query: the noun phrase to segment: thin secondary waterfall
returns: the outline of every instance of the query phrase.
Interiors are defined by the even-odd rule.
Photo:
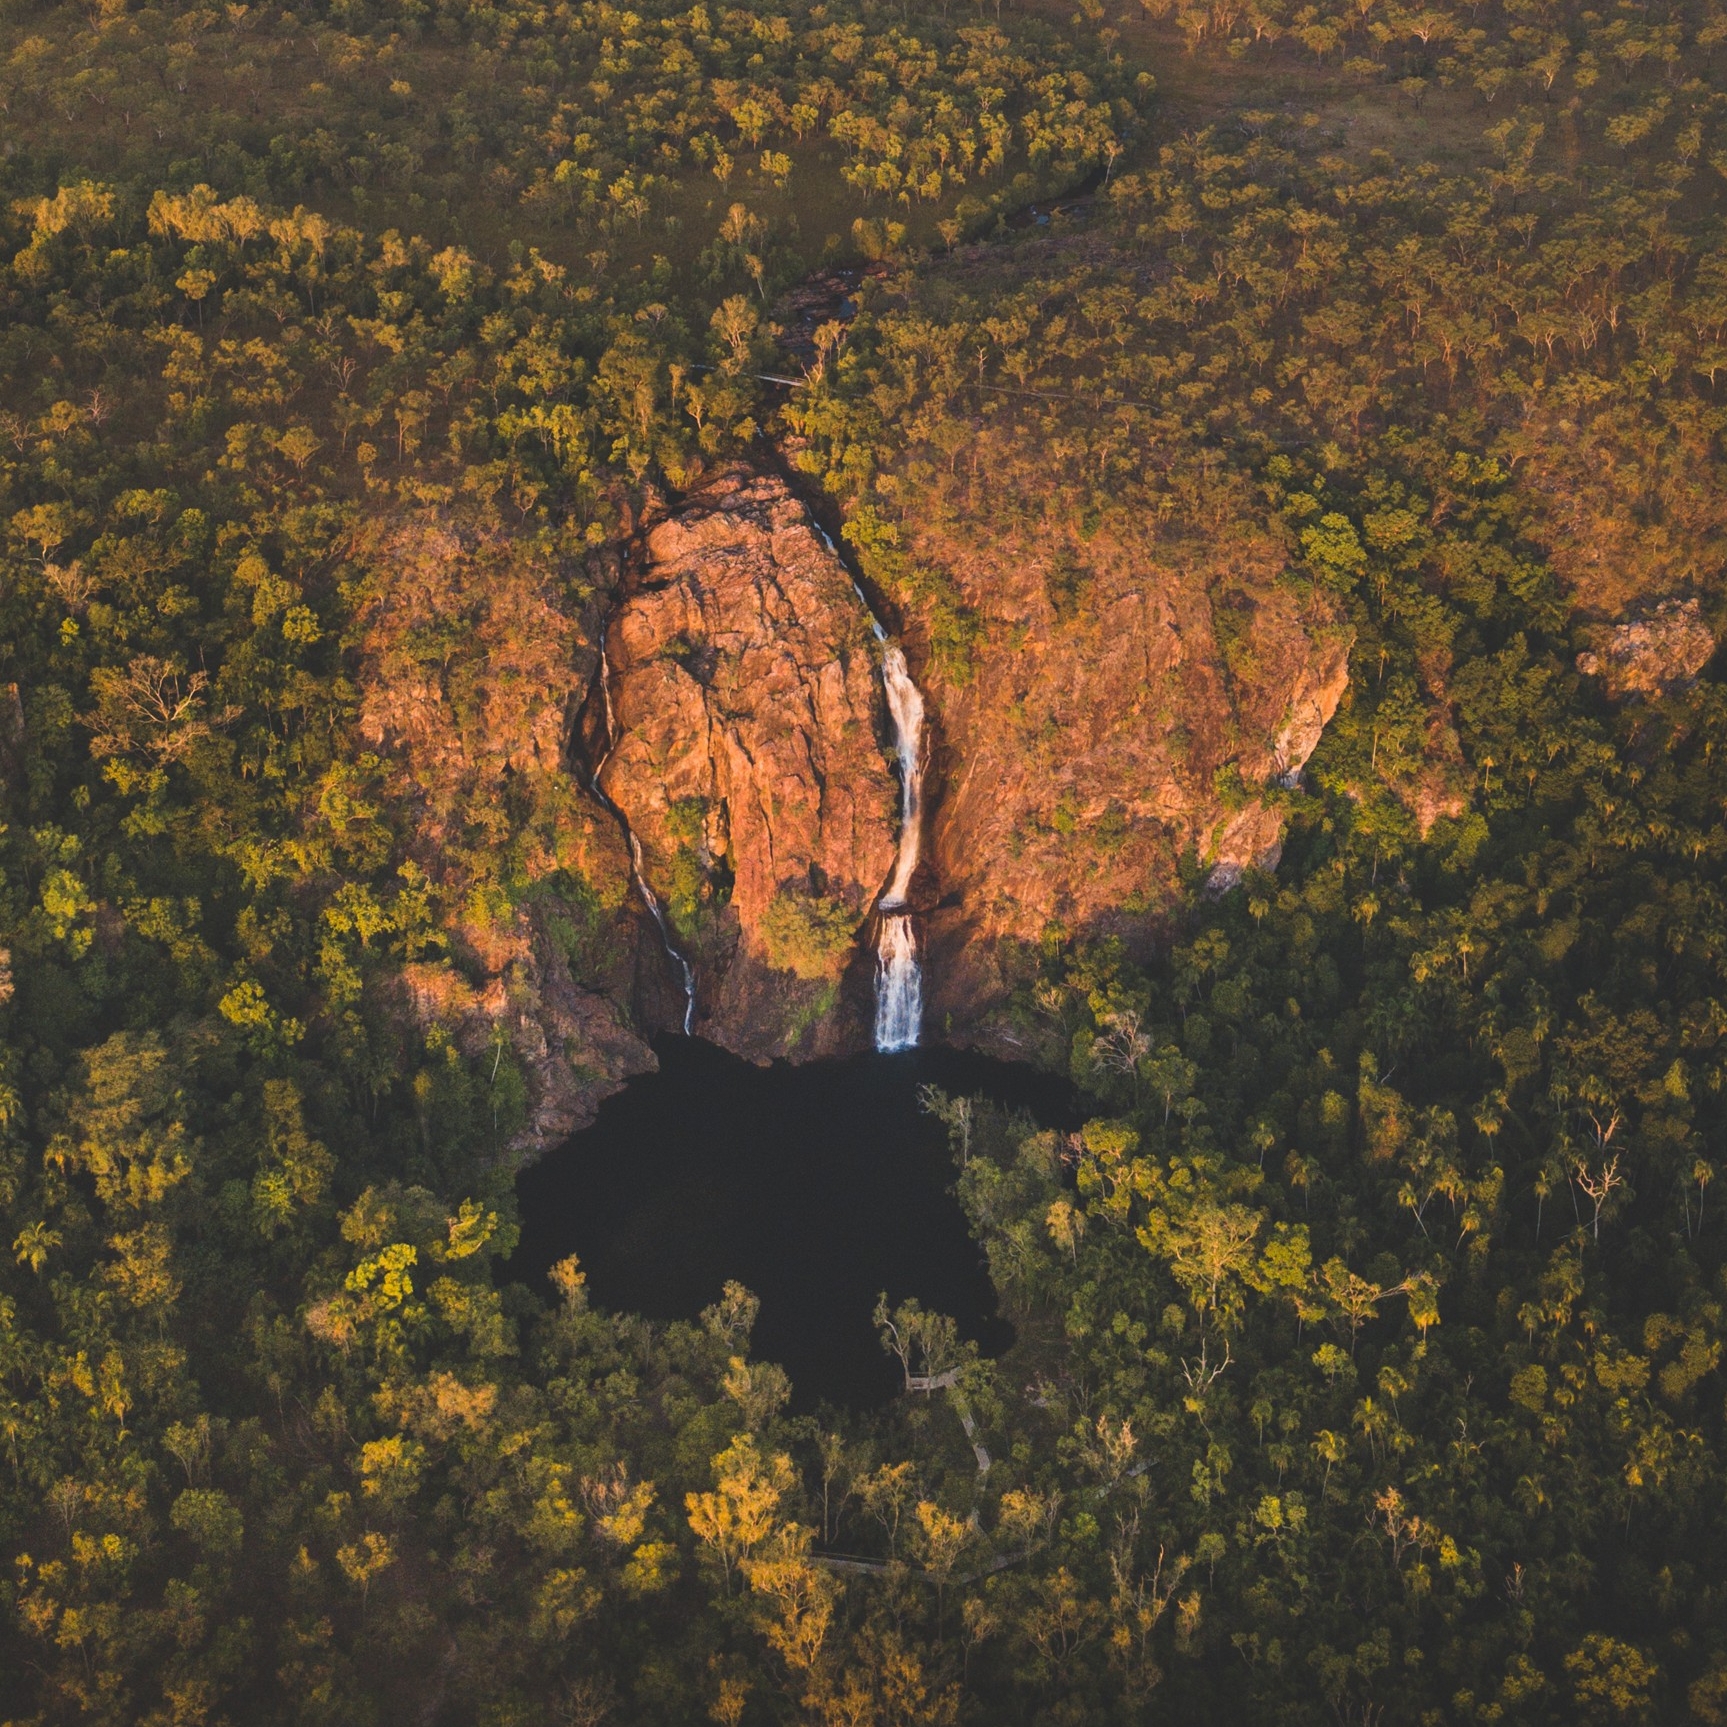
[[[612,812],[624,833],[631,860],[632,877],[639,895],[655,923],[667,955],[681,971],[685,1000],[682,1029],[686,1036],[692,1035],[696,1005],[695,976],[691,963],[672,941],[669,923],[662,906],[646,878],[641,844],[624,812],[602,787],[602,775],[615,746],[616,734],[610,690],[607,630],[603,625],[599,643],[599,680],[605,731],[605,748],[590,777],[590,787],[596,797]]]
[[[900,647],[890,641],[855,576],[852,584],[883,652],[881,674],[889,713],[893,723],[901,778],[901,819],[894,873],[878,904],[875,1047],[884,1052],[916,1047],[921,1031],[923,983],[917,936],[907,898],[920,858],[924,704]],[[838,558],[839,550],[818,522],[815,529],[829,550]]]

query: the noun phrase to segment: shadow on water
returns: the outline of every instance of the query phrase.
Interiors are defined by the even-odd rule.
[[[656,1044],[661,1070],[638,1078],[602,1106],[597,1121],[524,1173],[518,1184],[523,1235],[509,1272],[543,1290],[548,1266],[571,1251],[580,1256],[596,1306],[663,1319],[692,1318],[717,1298],[726,1279],[739,1279],[762,1299],[754,1353],[788,1368],[799,1409],[825,1401],[857,1407],[885,1400],[897,1387],[897,1370],[880,1349],[870,1315],[879,1290],[946,1312],[990,1355],[1011,1343],[1012,1329],[998,1317],[983,1258],[950,1187],[957,1175],[943,1127],[918,1109],[917,1088],[926,1083],[1025,1110],[1043,1125],[1070,1126],[1074,1104],[1065,1082],[1029,1068],[941,1047],[759,1069],[700,1039],[665,1037]]]

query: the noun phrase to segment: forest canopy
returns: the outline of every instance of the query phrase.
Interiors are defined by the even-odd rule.
[[[1727,1722],[1723,1165],[1727,700],[1722,675],[1723,14],[1707,3],[1251,4],[533,4],[20,4],[0,10],[0,1709],[7,1723],[888,1723],[1233,1721],[1358,1724]],[[908,1391],[885,1410],[808,1410],[751,1344],[756,1298],[731,1284],[685,1323],[604,1311],[572,1258],[534,1289],[506,1270],[552,1066],[625,1062],[641,933],[627,854],[591,786],[580,712],[641,525],[737,466],[788,473],[910,645],[932,703],[959,702],[1027,626],[965,561],[976,545],[1040,546],[1052,630],[1086,618],[1107,544],[1147,547],[1180,570],[1250,539],[1276,575],[1205,578],[1222,687],[1253,687],[1270,599],[1348,655],[1349,680],[1303,768],[1250,787],[1233,756],[1204,789],[1227,812],[1266,798],[1282,845],[1241,870],[1174,846],[1108,930],[1060,920],[1004,951],[989,1031],[1076,1085],[1085,1126],[1062,1134],[982,1100],[928,1097],[951,1134],[956,1188],[1017,1341],[995,1361],[896,1290],[875,1317]],[[774,963],[807,983],[841,970],[853,926],[815,883],[775,902]],[[672,928],[715,926],[729,881],[698,807],[673,809]],[[1061,805],[1034,844],[1104,869],[1129,818]],[[534,1044],[520,1000],[528,980],[616,1006]],[[1057,752],[1073,716],[1018,709],[1000,723]]]

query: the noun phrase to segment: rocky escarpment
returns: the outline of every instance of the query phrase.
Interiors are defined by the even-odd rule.
[[[497,926],[463,929],[455,960],[408,962],[400,974],[400,997],[421,1026],[443,1027],[470,1058],[484,1058],[502,1036],[525,1077],[527,1118],[513,1144],[518,1151],[543,1151],[592,1121],[599,1104],[631,1076],[655,1068],[657,1059],[609,998],[575,983],[559,925],[563,911],[550,897],[516,913]]]
[[[1577,657],[1577,668],[1587,675],[1599,676],[1609,697],[1658,697],[1696,677],[1716,652],[1716,639],[1704,620],[1698,599],[1665,600],[1646,614],[1611,627],[1595,627],[1590,633],[1595,644]]]
[[[645,872],[697,974],[698,1032],[754,1059],[820,1053],[861,1043],[867,1033],[858,1003],[842,998],[841,982],[858,957],[862,927],[892,866],[897,830],[897,787],[885,749],[886,719],[867,612],[843,564],[815,532],[807,512],[777,477],[735,470],[721,474],[648,526],[606,637],[611,733],[600,784],[641,842]],[[606,725],[590,705],[589,728]]]
[[[1295,780],[1347,687],[1349,633],[1309,586],[1281,583],[1285,550],[1254,530],[1202,544],[1160,542],[1149,524],[1105,523],[1087,538],[1057,521],[1013,526],[1011,468],[974,484],[951,514],[936,510],[907,526],[907,560],[943,571],[980,627],[968,655],[943,655],[921,641],[917,608],[907,622],[938,732],[931,819],[937,900],[930,910],[932,1027],[963,1035],[1008,991],[1015,945],[1035,943],[1052,928],[1072,935],[1116,935],[1144,948],[1178,890],[1179,860],[1187,853],[1225,886],[1248,868],[1275,865],[1282,826],[1276,795]]]
[[[697,978],[697,1032],[753,1059],[803,1057],[866,1045],[870,1033],[872,908],[895,867],[899,791],[870,615],[846,568],[781,478],[736,468],[648,516],[613,558],[567,568],[548,548],[430,511],[379,528],[352,549],[363,629],[358,656],[361,733],[384,761],[442,915],[441,935],[396,973],[396,1000],[423,1024],[439,1023],[470,1052],[507,1042],[530,1084],[523,1148],[543,1148],[586,1120],[606,1093],[653,1061],[643,1036],[681,1021],[681,993],[634,886],[621,817],[640,844],[642,870]],[[1051,929],[1151,941],[1188,852],[1222,884],[1275,861],[1282,821],[1276,795],[1312,751],[1347,682],[1347,636],[1309,590],[1280,583],[1282,549],[1252,535],[1202,548],[1164,546],[1122,522],[1090,534],[1015,530],[985,494],[918,526],[912,554],[941,569],[978,625],[963,661],[934,651],[916,606],[902,620],[931,720],[927,864],[911,887],[928,955],[929,1031],[966,1037],[1009,990],[1014,949]],[[500,902],[470,891],[497,833],[516,832],[526,892]],[[572,732],[611,806],[589,794]]]
[[[630,885],[627,854],[614,822],[582,792],[568,771],[566,745],[573,707],[593,677],[598,612],[616,581],[615,561],[572,567],[540,543],[510,535],[497,525],[431,509],[372,524],[347,549],[361,628],[356,664],[360,734],[380,759],[384,789],[409,843],[413,872],[398,903],[374,914],[410,957],[382,987],[394,1005],[424,1027],[439,1026],[472,1056],[494,1047],[500,1035],[527,1079],[527,1119],[515,1143],[518,1151],[542,1151],[591,1119],[601,1099],[655,1060],[633,1025],[651,1024],[661,975]],[[518,892],[496,892],[496,847],[513,832]],[[371,819],[351,788],[335,787],[332,826]]]

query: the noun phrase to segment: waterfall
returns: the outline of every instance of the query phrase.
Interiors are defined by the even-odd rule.
[[[921,801],[924,704],[899,645],[891,643],[856,577],[851,582],[878,644],[883,646],[881,675],[888,709],[893,723],[901,778],[901,820],[894,872],[878,904],[875,1048],[886,1052],[915,1047],[919,1041],[922,1013],[922,972],[916,933],[906,900],[921,854]],[[811,522],[829,552],[840,559],[839,549],[820,524]]]
[[[882,911],[877,960],[877,1008],[875,1034],[877,1050],[891,1051],[914,1047],[918,1043],[922,1012],[922,977],[915,934],[909,914],[892,915]]]
[[[920,826],[921,760],[924,711],[922,695],[911,678],[902,650],[896,645],[888,645],[883,655],[882,676],[887,702],[894,725],[901,776],[901,820],[895,871],[881,902],[883,910],[903,905],[919,860],[921,843]]]
[[[922,976],[916,934],[906,901],[920,856],[923,705],[921,693],[912,679],[899,645],[887,645],[882,660],[883,686],[894,727],[901,777],[901,819],[895,870],[878,906],[876,1047],[884,1052],[912,1047],[919,1042],[922,1011]]]
[[[900,647],[889,639],[855,576],[852,584],[882,653],[881,678],[894,733],[901,781],[900,824],[894,871],[878,903],[875,1046],[883,1052],[916,1047],[921,1031],[923,984],[918,938],[907,899],[921,855],[924,702]],[[668,917],[646,877],[642,846],[622,809],[603,788],[602,777],[618,740],[610,687],[607,628],[602,628],[599,643],[599,683],[605,732],[604,750],[589,778],[591,790],[618,821],[628,847],[633,882],[658,931],[666,953],[681,974],[685,998],[683,1033],[693,1033],[696,999],[694,967],[673,941]],[[840,551],[819,523],[811,522],[827,549],[840,559]]]
[[[590,776],[590,789],[618,821],[628,845],[633,882],[660,935],[665,952],[681,972],[685,1001],[682,1029],[686,1036],[692,1035],[696,1005],[695,976],[692,965],[672,940],[669,923],[663,908],[646,878],[641,844],[622,809],[603,788],[602,776],[613,752],[617,736],[612,707],[606,625],[602,627],[599,643],[599,683],[605,729],[605,748]]]

